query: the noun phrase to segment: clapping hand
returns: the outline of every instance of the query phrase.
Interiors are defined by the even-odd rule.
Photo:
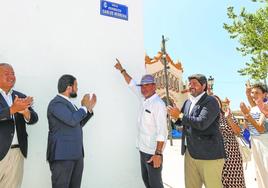
[[[90,110],[91,112],[94,107],[97,101],[97,98],[95,94],[93,92],[93,94],[89,101],[89,108],[88,106],[89,112]],[[90,96],[89,95],[89,97],[90,97]]]
[[[227,118],[231,118],[232,117],[232,113],[230,108],[227,108],[225,112],[224,113],[225,117]]]
[[[84,106],[89,110],[87,111],[92,112],[93,109],[97,101],[96,95],[94,93],[91,98],[90,95],[90,94],[85,94],[81,102],[82,106]]]
[[[244,102],[241,102],[240,105],[241,112],[245,115],[250,113],[250,109],[246,106]]]
[[[179,117],[181,112],[180,109],[175,106],[176,107],[170,106],[167,107],[167,112],[172,118],[177,120]]]
[[[27,96],[29,97],[24,98],[20,98],[16,95],[12,105],[10,108],[10,113],[12,114],[19,113],[23,115],[25,119],[29,121],[30,119],[30,115],[31,115],[29,110],[28,108],[32,106],[33,102],[33,97]]]
[[[250,96],[251,92],[251,88],[252,90],[249,80],[246,84],[246,95],[249,96]]]
[[[11,114],[17,113],[18,112],[23,114],[23,112],[28,110],[28,109],[33,103],[33,97],[27,96],[29,97],[24,98],[20,98],[16,95],[12,105],[10,108],[11,112]]]

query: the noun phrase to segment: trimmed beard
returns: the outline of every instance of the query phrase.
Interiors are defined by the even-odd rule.
[[[77,97],[77,93],[75,92],[71,92],[70,94],[70,98],[76,98]]]

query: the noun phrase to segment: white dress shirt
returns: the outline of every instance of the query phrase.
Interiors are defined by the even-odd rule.
[[[195,97],[191,95],[190,96],[189,98],[191,102],[190,111],[189,109],[189,113],[190,115],[193,108],[196,104],[201,98],[205,93],[206,92],[202,92],[201,94],[196,97]]]
[[[202,92],[201,94],[196,97],[195,97],[191,95],[190,94],[189,100],[191,101],[191,105],[189,110],[188,115],[190,115],[193,109],[196,104],[201,98],[205,93],[206,92]],[[184,145],[187,146],[187,139],[185,139],[185,141]]]
[[[165,103],[162,100],[157,94],[155,94],[147,99],[144,98],[141,93],[140,86],[136,86],[136,82],[132,79],[129,84],[129,86],[133,92],[137,95],[141,103],[137,126],[138,128],[138,132],[136,144],[137,148],[141,151],[148,154],[154,154],[157,146],[157,141],[166,142],[168,134],[167,125],[167,112]]]
[[[11,107],[13,103],[12,94],[13,90],[11,90],[6,94],[7,93],[0,88],[0,92],[3,97],[7,103],[9,107]],[[19,144],[17,136],[16,125],[15,126],[13,139],[11,145]],[[11,115],[11,118],[14,119],[14,115]]]

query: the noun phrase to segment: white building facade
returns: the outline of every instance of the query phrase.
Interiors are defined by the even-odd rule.
[[[15,89],[34,97],[34,108],[39,116],[39,122],[33,126],[28,126],[29,144],[28,157],[25,164],[23,184],[22,188],[49,188],[51,185],[49,165],[46,161],[46,150],[48,127],[46,112],[48,103],[57,93],[57,81],[62,74],[72,74],[78,79],[78,97],[76,102],[79,106],[81,97],[86,93],[96,93],[98,101],[94,111],[94,117],[84,126],[84,141],[85,157],[84,172],[82,182],[82,188],[144,188],[140,173],[139,154],[135,147],[136,129],[138,102],[129,90],[119,72],[114,69],[115,58],[119,58],[130,74],[138,81],[144,72],[143,11],[143,0],[114,0],[113,4],[99,0],[95,1],[75,0],[16,0],[8,1],[0,0],[0,63],[5,62],[11,64],[15,71],[17,79]]]

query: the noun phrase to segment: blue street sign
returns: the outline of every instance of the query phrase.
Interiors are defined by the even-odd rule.
[[[125,20],[128,20],[128,7],[125,5],[123,5],[107,1],[103,0],[101,0],[100,3],[100,14],[106,16],[112,17]]]

